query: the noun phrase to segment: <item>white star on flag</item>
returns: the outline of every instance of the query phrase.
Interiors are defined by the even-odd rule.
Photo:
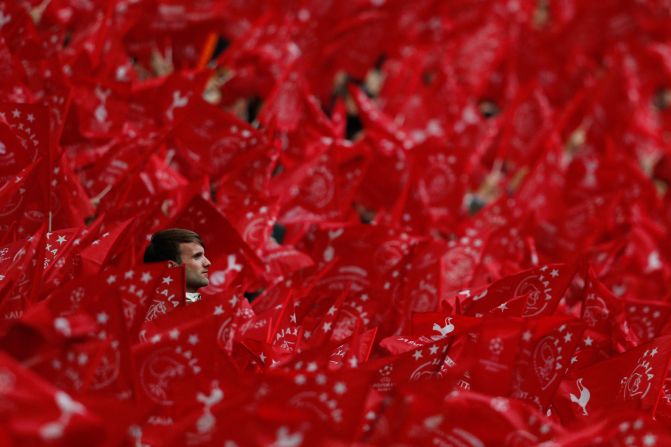
[[[331,323],[329,322],[325,322],[322,327],[323,331],[326,332],[330,331],[331,329]]]
[[[423,357],[422,352],[421,350],[416,350],[413,355],[413,358],[416,360],[418,360]]]
[[[97,322],[101,324],[106,324],[109,319],[109,316],[104,312],[102,312],[97,314]]]
[[[643,438],[643,445],[647,447],[654,446],[656,445],[656,436],[650,433],[647,433]]]
[[[334,392],[337,394],[341,395],[345,393],[347,389],[345,384],[342,382],[337,382],[334,386]]]
[[[437,354],[438,350],[439,349],[437,345],[432,345],[429,349],[431,355],[433,355]]]
[[[199,340],[197,335],[195,333],[194,335],[190,335],[188,338],[188,343],[195,346],[196,345],[198,344]]]
[[[173,279],[169,276],[167,276],[162,278],[162,284],[168,284],[168,285],[173,282]]]
[[[116,275],[110,275],[107,279],[107,283],[110,284],[114,284],[112,283],[116,282]]]
[[[143,272],[140,281],[146,284],[147,283],[149,283],[152,279],[152,277],[150,273],[148,272]]]
[[[585,346],[592,346],[592,343],[593,341],[589,336],[585,338],[584,341]]]
[[[61,244],[67,241],[67,240],[64,235],[59,235],[57,238],[57,243]]]
[[[219,305],[215,307],[214,310],[213,314],[216,316],[216,315],[220,315],[224,313],[223,306]]]
[[[177,329],[172,329],[169,333],[170,338],[173,340],[177,340],[180,334],[179,330]]]
[[[335,306],[331,306],[328,311],[327,314],[330,315],[334,315],[337,310],[337,309]]]

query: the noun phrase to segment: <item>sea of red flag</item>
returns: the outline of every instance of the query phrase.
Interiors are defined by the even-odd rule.
[[[671,446],[671,92],[671,4],[665,0],[0,0],[0,446],[278,446],[545,446]],[[186,306],[184,268],[140,262],[150,234],[173,226],[198,231],[213,263],[202,301]]]

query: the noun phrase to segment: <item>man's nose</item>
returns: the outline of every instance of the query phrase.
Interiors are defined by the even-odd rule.
[[[205,267],[209,267],[211,264],[211,263],[208,258],[204,257],[204,265]]]

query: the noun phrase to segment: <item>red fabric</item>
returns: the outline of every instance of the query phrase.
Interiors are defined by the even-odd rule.
[[[671,198],[668,142],[670,133],[671,13],[665,1],[538,2],[534,0],[480,1],[166,0],[0,0],[0,241],[0,445],[126,446],[491,445],[667,445],[671,437],[671,344]],[[212,265],[199,302],[185,303],[186,268],[140,262],[151,233],[170,227],[184,227],[200,233]]]

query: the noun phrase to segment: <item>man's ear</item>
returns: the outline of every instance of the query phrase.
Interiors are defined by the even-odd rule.
[[[180,265],[175,262],[171,260],[169,260],[168,263],[169,267],[171,268],[178,267],[176,266]]]

